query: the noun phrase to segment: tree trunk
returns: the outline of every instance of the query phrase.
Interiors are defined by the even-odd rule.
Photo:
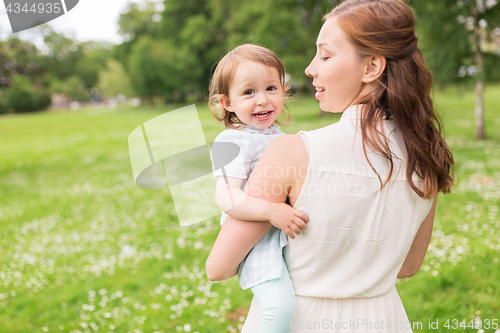
[[[485,139],[484,118],[483,90],[484,70],[484,66],[483,55],[481,49],[482,38],[481,37],[482,30],[478,23],[480,19],[478,9],[474,6],[472,12],[474,19],[474,34],[475,58],[477,67],[476,98],[476,106],[475,110],[476,124],[476,134],[477,138],[481,140]]]
[[[477,41],[475,58],[477,66],[477,71],[476,94],[476,105],[475,109],[476,125],[476,134],[477,138],[481,140],[485,139],[484,118],[483,90],[484,90],[483,80],[484,76],[484,65],[483,56],[480,47],[480,33],[478,30],[477,37]]]
[[[483,81],[479,78],[476,84],[476,107],[475,111],[476,119],[476,134],[478,139],[485,139],[484,120],[483,94]]]

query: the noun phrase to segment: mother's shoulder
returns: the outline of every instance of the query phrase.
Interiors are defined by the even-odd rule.
[[[307,162],[308,159],[306,149],[303,141],[299,134],[288,134],[279,137],[273,140],[268,146],[265,150],[263,156],[263,158],[265,154],[270,160],[274,160],[276,163],[276,165],[301,165]]]
[[[302,144],[303,147],[303,145],[302,140],[299,134],[287,134],[278,137],[271,142],[268,147],[269,149],[272,145],[272,149],[285,149],[283,148],[291,149],[295,149],[298,144]]]

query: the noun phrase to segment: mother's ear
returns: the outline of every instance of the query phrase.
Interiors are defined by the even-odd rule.
[[[377,80],[381,76],[384,71],[386,67],[386,58],[382,56],[376,55],[372,55],[365,58],[366,66],[365,71],[362,78],[362,82],[366,83],[368,84]]]

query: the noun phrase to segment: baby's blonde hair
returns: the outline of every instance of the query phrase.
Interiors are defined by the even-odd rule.
[[[234,112],[230,112],[223,107],[219,101],[221,95],[228,97],[230,88],[234,75],[239,64],[245,61],[253,61],[272,68],[276,68],[279,74],[281,83],[285,88],[285,98],[289,89],[285,85],[285,67],[279,58],[269,49],[253,44],[244,44],[237,47],[225,55],[218,63],[211,80],[209,87],[209,100],[208,104],[215,118],[220,122],[224,123],[225,128],[236,129],[235,124],[243,124]],[[286,113],[287,119],[283,122],[274,121],[278,124],[285,125],[290,119],[290,115]]]

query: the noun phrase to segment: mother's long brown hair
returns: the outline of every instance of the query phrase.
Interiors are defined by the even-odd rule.
[[[391,171],[384,184],[377,172],[382,188],[389,181],[393,170],[392,154],[386,139],[384,143],[377,132],[377,123],[384,118],[387,109],[399,128],[404,138],[408,154],[406,173],[409,184],[418,195],[426,199],[440,191],[448,194],[453,183],[453,168],[454,162],[451,152],[442,136],[442,125],[434,110],[430,94],[432,83],[432,75],[425,65],[421,51],[417,47],[418,36],[414,32],[415,19],[409,6],[400,0],[346,0],[325,16],[325,20],[335,17],[339,26],[353,43],[360,56],[379,55],[386,58],[386,68],[378,81],[379,85],[374,92],[362,99],[361,103],[366,105],[366,114],[360,122],[364,152],[366,157],[366,144],[391,162]],[[424,182],[423,191],[414,184],[412,176],[415,171]]]

